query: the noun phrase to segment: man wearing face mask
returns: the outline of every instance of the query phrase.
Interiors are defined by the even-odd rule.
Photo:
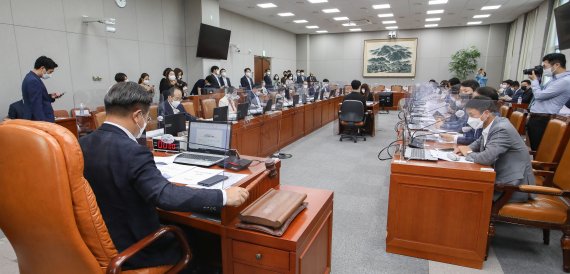
[[[254,83],[252,77],[251,69],[249,68],[245,68],[244,70],[244,74],[245,74],[241,79],[240,81],[241,87],[245,88],[246,90],[250,91],[253,89]]]
[[[119,252],[123,251],[162,226],[156,208],[175,211],[219,213],[223,206],[240,206],[248,197],[247,190],[237,187],[231,187],[225,190],[199,189],[176,185],[165,179],[157,168],[152,153],[148,148],[137,143],[135,138],[141,135],[149,119],[149,112],[152,96],[135,82],[115,84],[104,98],[107,117],[104,124],[95,131],[79,140],[84,160],[84,175],[91,187],[112,240]],[[149,246],[126,262],[122,270],[144,267],[174,264],[179,258],[180,250],[171,238],[162,238],[158,243]]]
[[[206,80],[210,83],[210,87],[215,88],[219,88],[221,87],[221,83],[219,77],[219,71],[220,71],[218,66],[212,66],[211,69],[211,74],[206,77]]]
[[[264,74],[263,81],[264,81],[266,86],[270,88],[274,85],[273,84],[271,76],[271,71],[268,69],[265,70],[265,76]]]
[[[58,98],[59,98],[64,94],[54,93],[48,94],[47,89],[42,81],[49,79],[54,71],[58,66],[53,60],[45,56],[41,56],[35,61],[34,68],[25,77],[22,83],[23,113],[23,118],[38,121],[55,122],[54,112],[51,104]]]
[[[168,96],[166,101],[162,102],[159,108],[159,116],[163,117],[180,113],[184,113],[187,121],[196,121],[197,118],[186,112],[186,111],[181,103],[182,99],[182,92],[179,87],[175,86],[168,90],[166,93]],[[159,124],[162,126],[162,123]]]
[[[305,76],[304,70],[300,70],[299,73],[298,75],[297,73],[297,81],[295,81],[299,84],[301,84],[307,80]]]
[[[239,99],[239,95],[235,92],[234,88],[229,88],[227,92],[225,93],[224,97],[221,98],[218,103],[218,107],[221,107],[228,106],[228,111],[233,114],[237,113],[237,107],[234,100],[235,100]]]
[[[455,150],[456,153],[466,156],[466,160],[474,162],[479,164],[492,166],[496,173],[495,183],[500,184],[506,184],[518,186],[524,184],[534,185],[535,182],[527,147],[517,131],[507,118],[495,116],[496,106],[495,102],[488,97],[482,96],[476,96],[466,104],[466,110],[469,116],[468,121],[469,125],[475,129],[483,128],[482,135],[474,142],[468,146],[458,146]],[[515,192],[510,200],[513,202],[524,202],[529,199],[529,195],[525,193]],[[497,200],[502,193],[495,191],[494,200]]]
[[[533,70],[531,75],[529,75],[534,97],[530,104],[530,115],[527,124],[527,134],[532,150],[536,151],[541,141],[548,122],[553,115],[558,113],[570,98],[570,72],[566,71],[566,59],[564,54],[558,53],[551,53],[543,57],[543,76],[551,77],[551,80],[542,86],[539,83],[537,76]]]
[[[530,104],[533,98],[533,94],[530,80],[523,80],[520,85],[521,85],[519,91],[518,91],[514,94],[512,98],[512,102],[518,102],[519,98],[521,98],[521,103],[524,104]]]
[[[220,71],[221,77],[219,79],[222,85],[222,87],[230,87],[232,86],[230,80],[227,76],[227,73],[225,68],[222,68]]]

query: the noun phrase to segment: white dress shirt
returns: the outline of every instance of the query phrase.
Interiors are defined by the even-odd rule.
[[[491,127],[494,122],[494,118],[493,120],[487,127],[483,129],[482,133],[483,141],[483,145],[485,146],[487,141],[488,135]]]

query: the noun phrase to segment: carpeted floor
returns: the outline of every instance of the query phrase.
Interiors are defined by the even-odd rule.
[[[551,236],[551,243],[548,247],[542,244],[542,230],[499,224],[489,257],[483,270],[476,270],[404,256],[385,253],[385,238],[389,183],[389,161],[382,162],[377,159],[377,153],[394,139],[393,127],[397,120],[397,112],[392,112],[388,115],[379,115],[377,119],[377,132],[375,137],[356,143],[349,141],[339,142],[332,123],[325,126],[282,150],[282,152],[292,154],[294,158],[283,160],[281,172],[282,184],[328,189],[335,191],[334,199],[332,273],[345,274],[387,273],[422,274],[506,273],[510,274],[531,273],[549,274],[562,273],[562,255],[559,242],[561,233],[552,231]],[[0,273],[18,273],[16,258],[12,248],[0,230]]]

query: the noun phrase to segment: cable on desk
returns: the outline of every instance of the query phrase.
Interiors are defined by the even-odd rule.
[[[381,161],[391,160],[393,158],[392,154],[391,154],[389,149],[393,147],[398,147],[398,145],[393,145],[399,140],[396,140],[392,142],[387,146],[385,147],[378,153],[377,159]],[[384,151],[386,151],[388,155],[388,157],[386,158],[381,158],[381,156]]]

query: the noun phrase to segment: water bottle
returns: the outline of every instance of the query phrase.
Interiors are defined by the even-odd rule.
[[[85,106],[83,103],[80,103],[80,116],[84,116],[84,112]]]
[[[521,104],[522,102],[522,97],[518,97],[517,102],[517,104]]]

